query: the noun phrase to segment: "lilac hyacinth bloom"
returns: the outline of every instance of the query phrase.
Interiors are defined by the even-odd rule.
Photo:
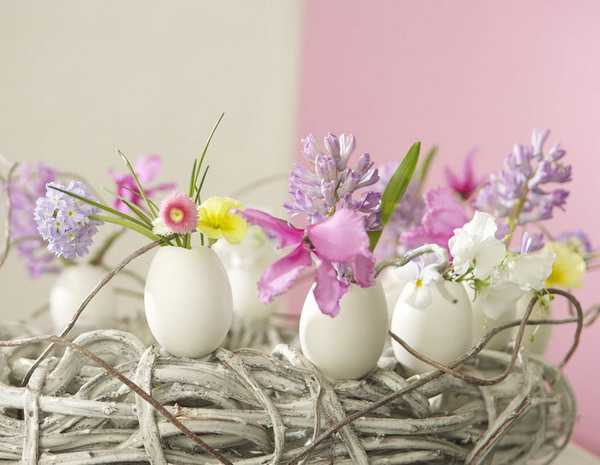
[[[47,273],[57,273],[60,269],[54,255],[48,252],[46,245],[39,235],[33,213],[37,198],[44,196],[46,183],[54,181],[57,177],[57,172],[49,166],[42,163],[22,163],[17,168],[8,186],[8,190],[11,203],[11,213],[10,217],[11,235],[15,249],[24,262],[30,277],[35,278]]]
[[[549,130],[539,131],[534,129],[531,145],[515,145],[512,152],[506,156],[503,170],[490,176],[476,197],[474,204],[477,209],[488,212],[497,217],[510,217],[521,204],[520,213],[517,219],[519,225],[550,219],[555,208],[563,208],[569,194],[567,190],[557,187],[556,184],[565,184],[571,180],[571,166],[560,162],[566,153],[559,145],[552,147],[548,153],[544,154],[544,145],[549,135]]]
[[[544,247],[545,243],[544,237],[543,233],[530,233],[525,231],[522,236],[520,249],[518,253],[525,254],[534,252],[540,250]]]
[[[386,225],[379,240],[375,253],[378,260],[388,259],[397,256],[405,251],[406,248],[401,241],[401,234],[415,227],[421,223],[425,209],[425,202],[422,195],[420,195],[418,186],[414,181],[408,187],[403,197],[396,207],[395,211],[391,218]],[[399,165],[399,162],[388,162],[378,167],[379,176],[379,180],[373,187],[375,191],[382,194],[386,186]]]
[[[84,184],[79,181],[71,181],[66,188],[58,183],[47,184],[46,195],[37,199],[34,216],[40,235],[48,244],[48,249],[57,256],[72,259],[86,255],[101,222],[91,218],[100,212],[98,208],[51,188],[52,185],[89,199],[93,198]]]
[[[349,168],[349,159],[355,148],[354,136],[347,134],[335,135],[330,133],[324,139],[324,149],[319,147],[315,138],[311,134],[303,140],[303,153],[307,166],[300,164],[295,165],[289,176],[289,192],[292,198],[283,205],[293,215],[306,215],[310,224],[322,222],[333,214],[337,208],[345,208],[362,213],[365,218],[367,230],[380,229],[379,208],[382,193],[364,189],[378,182],[379,175],[368,153],[361,154],[353,168]]]

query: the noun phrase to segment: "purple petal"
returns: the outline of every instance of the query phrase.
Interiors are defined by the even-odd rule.
[[[326,261],[322,261],[316,272],[316,285],[313,291],[316,301],[322,313],[334,317],[339,313],[341,299],[350,286],[346,283],[338,280],[337,273],[330,263]]]
[[[292,226],[284,220],[277,218],[265,212],[255,209],[246,209],[239,213],[245,218],[248,223],[258,226],[271,238],[277,241],[278,248],[282,248],[288,246],[301,244],[304,236],[304,231],[296,228]]]
[[[261,277],[258,283],[259,295],[260,300],[264,303],[272,302],[273,298],[286,292],[290,289],[303,270],[311,266],[312,262],[309,250],[305,246],[304,244],[300,244],[289,254],[275,262],[267,268]]]
[[[321,223],[314,225],[308,227],[308,236],[315,249],[315,253],[322,259],[333,262],[347,262],[352,260],[355,256],[363,254],[368,251],[369,243],[369,239],[365,230],[364,217],[358,212],[344,208],[336,211],[333,216]]]

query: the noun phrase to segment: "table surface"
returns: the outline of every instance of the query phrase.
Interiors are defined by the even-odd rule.
[[[581,448],[571,443],[565,450],[558,458],[555,463],[557,465],[600,465],[600,457],[595,456]]]

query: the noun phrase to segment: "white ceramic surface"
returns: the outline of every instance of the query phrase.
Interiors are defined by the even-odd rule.
[[[51,289],[49,302],[51,319],[56,330],[60,331],[68,324],[83,301],[88,295],[105,276],[107,272],[99,267],[86,264],[66,267],[59,276]],[[92,300],[84,310],[79,319],[75,328],[75,333],[96,329],[107,329],[113,326],[118,313],[116,293],[110,281]]]
[[[429,306],[422,309],[416,308],[399,299],[394,312],[391,327],[392,332],[405,341],[416,350],[440,362],[449,363],[470,349],[472,341],[472,312],[469,298],[461,284],[443,280],[431,284],[431,290],[432,300]],[[392,340],[392,344],[396,358],[410,373],[424,373],[434,369],[429,365],[420,361],[407,352],[401,345]]]
[[[206,246],[191,250],[175,247],[161,247],[153,258],[147,276],[144,301],[148,325],[156,341],[168,352],[177,356],[197,358],[207,355],[220,346],[231,326],[232,320],[232,296],[230,284],[224,268],[214,251]]]
[[[258,297],[257,283],[266,268],[278,259],[277,253],[272,241],[268,239],[261,229],[255,226],[250,226],[244,240],[239,244],[230,244],[224,240],[219,240],[213,247],[226,269],[232,287],[234,319],[250,325],[263,324],[281,305],[281,300],[276,300],[267,304],[262,303]]]
[[[311,288],[306,298],[300,318],[300,343],[304,355],[328,377],[334,379],[359,379],[375,368],[387,338],[388,321],[385,297],[381,286],[378,282],[375,286],[365,289],[353,285],[342,299],[340,313],[334,318],[320,312]]]

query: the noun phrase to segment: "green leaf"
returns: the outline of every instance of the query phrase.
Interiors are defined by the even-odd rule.
[[[431,166],[433,159],[437,156],[438,152],[438,147],[434,145],[430,149],[427,153],[423,162],[421,165],[419,172],[419,186],[423,186],[425,182]]]
[[[417,142],[412,145],[387,184],[382,196],[381,205],[381,215],[382,229],[385,227],[393,215],[398,204],[401,200],[409,185],[413,176],[418,162],[420,149],[420,142]],[[374,250],[381,236],[382,231],[371,231],[369,234],[371,252]]]
[[[210,167],[210,165],[207,165],[204,172],[200,182],[198,186],[195,199],[195,203],[199,205],[200,203],[200,197],[201,193],[207,174]]]
[[[196,168],[198,161],[197,159],[194,159],[194,161],[191,173],[190,179],[189,190],[189,194],[188,194],[190,198],[193,198],[195,194],[195,180]]]
[[[48,185],[48,187],[55,190],[63,193],[84,202],[88,204],[96,207],[111,214],[149,230],[148,225],[131,216],[95,201],[58,187],[53,185]]]
[[[209,147],[216,131],[225,115],[225,113],[221,113],[221,114],[212,129],[206,142],[201,155],[198,160],[198,162],[195,167],[194,178],[194,185],[197,186],[198,177],[200,173]]]
[[[139,178],[132,164],[123,152],[119,150],[118,153],[125,163],[133,178],[139,191],[140,195],[147,205],[150,212],[155,218],[158,213],[158,209],[153,208],[152,204],[148,200],[143,187]]]

